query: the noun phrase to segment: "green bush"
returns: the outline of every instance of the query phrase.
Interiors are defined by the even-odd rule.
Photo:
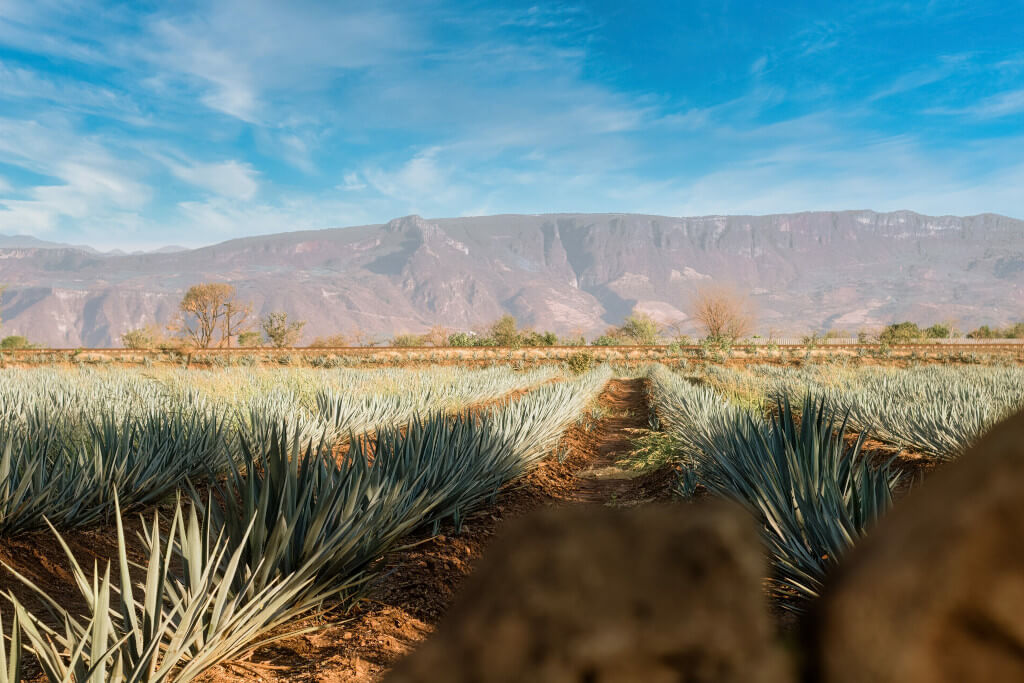
[[[596,357],[591,351],[579,351],[570,355],[567,360],[567,367],[575,374],[580,375],[590,370],[596,363]]]
[[[425,346],[426,342],[422,335],[410,334],[401,334],[394,336],[391,342],[391,347],[405,348]]]
[[[492,337],[463,332],[458,332],[450,335],[448,339],[448,346],[453,347],[472,347],[495,346],[496,343]]]
[[[619,333],[631,343],[639,345],[654,345],[658,343],[658,339],[659,329],[657,323],[648,314],[638,311],[634,311],[624,322],[619,329]]]
[[[912,342],[921,339],[924,335],[924,333],[917,324],[909,321],[892,324],[886,327],[881,333],[879,338],[881,342],[887,344]]]
[[[35,347],[33,346],[26,337],[18,335],[11,335],[0,340],[0,348],[5,349],[30,349]]]
[[[605,334],[598,337],[591,342],[591,346],[619,346],[627,344],[628,342],[620,337],[607,334]]]

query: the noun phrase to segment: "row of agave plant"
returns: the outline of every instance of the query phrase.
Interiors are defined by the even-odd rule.
[[[61,530],[91,524],[112,512],[115,493],[123,506],[158,502],[187,481],[197,483],[226,472],[241,455],[241,444],[266,442],[272,429],[286,423],[300,446],[324,439],[337,440],[376,426],[403,423],[426,411],[450,411],[543,383],[553,376],[554,369],[517,373],[505,367],[476,371],[427,371],[442,381],[428,383],[411,371],[282,371],[276,379],[265,372],[171,373],[153,378],[134,372],[94,372],[8,371],[0,375],[0,535],[12,535],[44,526],[44,518]],[[409,388],[401,393],[367,394],[375,377],[385,386],[401,381],[403,372]],[[316,389],[309,407],[291,386],[300,378]],[[182,382],[197,378],[217,383],[218,393],[183,387]],[[363,392],[341,393],[345,382],[362,387]],[[268,389],[263,395],[248,392],[253,385]],[[241,385],[235,393],[226,392],[224,386]],[[423,396],[412,393],[426,386]]]
[[[1024,368],[1017,366],[980,367],[976,366],[954,367],[933,365],[902,369],[871,367],[837,372],[815,367],[786,371],[766,366],[752,369],[754,373],[768,379],[770,393],[788,395],[795,401],[808,392],[820,397],[834,411],[847,414],[851,426],[860,431],[870,430],[874,437],[899,447],[913,450],[940,460],[952,460],[962,453],[991,427],[1006,417],[1024,408]]]
[[[699,482],[713,494],[732,499],[745,506],[760,523],[773,570],[773,587],[783,606],[798,611],[819,594],[827,572],[892,504],[892,491],[899,478],[887,466],[871,469],[861,451],[865,437],[864,433],[847,445],[847,420],[821,399],[805,393],[798,408],[782,397],[769,417],[730,403],[709,387],[696,384],[658,364],[648,374],[652,402],[682,464],[681,485],[684,494],[690,494]]]
[[[269,640],[292,634],[284,625],[328,603],[343,608],[357,599],[380,570],[382,557],[412,531],[434,529],[445,518],[461,523],[469,510],[536,465],[554,448],[565,428],[582,413],[608,379],[611,370],[600,367],[572,381],[547,384],[514,401],[471,412],[435,412],[415,418],[401,429],[390,425],[377,429],[375,439],[354,439],[340,460],[329,432],[311,440],[282,420],[255,439],[252,432],[240,432],[240,457],[228,460],[227,476],[204,493],[190,487],[181,495],[166,534],[156,512],[140,534],[149,560],[138,568],[129,561],[118,499],[114,496],[119,544],[115,580],[110,566],[87,573],[64,547],[88,614],[80,619],[23,576],[21,581],[35,590],[48,613],[35,614],[8,593],[15,617],[8,651],[0,656],[0,683],[19,680],[22,652],[32,652],[49,681],[188,681],[215,664]]]

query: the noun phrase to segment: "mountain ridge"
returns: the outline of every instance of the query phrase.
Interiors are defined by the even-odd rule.
[[[49,346],[110,346],[129,328],[169,322],[185,288],[199,281],[230,281],[258,312],[282,310],[307,321],[306,338],[359,328],[376,335],[421,331],[434,323],[465,330],[508,313],[537,328],[592,334],[621,321],[635,306],[666,322],[686,321],[686,303],[700,285],[723,281],[750,293],[761,331],[800,333],[829,327],[864,328],[907,318],[927,322],[956,318],[962,325],[1001,324],[1024,317],[1024,221],[990,213],[964,217],[853,210],[750,216],[718,215],[682,218],[640,214],[516,214],[440,219],[406,216],[387,223],[246,237],[188,250],[134,254],[95,253],[64,245],[41,248],[0,246],[0,281],[10,285],[3,297],[3,334],[21,334]]]

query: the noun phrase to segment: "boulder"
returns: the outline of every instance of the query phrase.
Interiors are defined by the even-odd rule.
[[[786,659],[775,644],[761,586],[766,568],[755,525],[745,512],[724,503],[714,502],[627,510],[579,507],[546,510],[515,522],[493,543],[433,637],[395,667],[385,680],[390,683],[521,682],[543,683],[618,682],[769,683],[790,680]]]
[[[1024,412],[1000,424],[958,460],[941,469],[899,503],[846,559],[829,583],[820,602],[818,616],[809,630],[818,640],[809,678],[834,683],[969,683],[973,681],[1024,681]]]

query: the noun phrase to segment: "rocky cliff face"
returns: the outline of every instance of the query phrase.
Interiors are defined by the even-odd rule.
[[[307,321],[306,338],[358,328],[379,335],[422,330],[436,323],[464,330],[507,313],[536,328],[593,333],[620,322],[635,306],[666,322],[686,320],[686,303],[701,284],[725,281],[751,293],[761,330],[796,334],[827,327],[860,328],[909,318],[923,322],[956,319],[964,326],[1024,319],[1024,222],[991,214],[969,217],[929,217],[907,212],[847,211],[777,215],[680,218],[624,214],[513,215],[435,220],[409,216],[382,225],[288,233],[236,240],[195,250],[131,255],[105,255],[64,246],[0,248],[0,282],[10,285],[3,296],[2,334],[20,334],[51,346],[110,346],[129,328],[169,321],[184,290],[193,283],[212,280],[229,281],[260,311],[283,310]]]

